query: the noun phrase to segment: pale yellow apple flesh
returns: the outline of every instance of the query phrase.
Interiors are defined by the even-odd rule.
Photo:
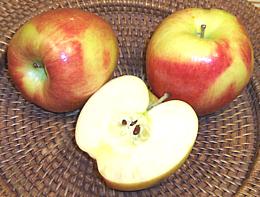
[[[186,103],[178,100],[169,101],[159,104],[148,111],[149,99],[154,98],[148,90],[144,82],[140,78],[133,76],[127,75],[113,79],[107,83],[100,89],[87,101],[80,114],[77,122],[75,135],[78,146],[96,160],[99,172],[110,187],[121,190],[134,190],[143,189],[152,186],[178,169],[188,156],[195,142],[198,130],[198,118],[192,107]]]

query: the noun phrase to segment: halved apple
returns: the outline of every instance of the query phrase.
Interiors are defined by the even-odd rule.
[[[192,107],[183,101],[173,100],[160,103],[163,99],[158,100],[152,97],[146,85],[140,78],[129,75],[125,75],[111,80],[98,90],[87,102],[80,113],[77,123],[75,134],[76,142],[81,149],[86,152],[97,161],[98,171],[104,179],[107,185],[115,189],[127,191],[143,189],[152,186],[170,175],[182,165],[188,156],[195,142],[198,130],[198,118]],[[148,99],[152,99],[156,103],[151,104]]]

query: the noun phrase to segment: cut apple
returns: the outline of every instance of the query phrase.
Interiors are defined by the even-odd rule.
[[[182,165],[187,158],[195,142],[198,130],[198,119],[196,114],[191,106],[184,102],[179,100],[173,100],[160,103],[161,99],[158,100],[152,96],[144,82],[138,77],[129,75],[125,75],[111,80],[98,90],[87,102],[80,113],[76,127],[75,136],[77,145],[84,151],[97,161],[98,171],[104,179],[107,185],[115,189],[127,191],[143,189],[152,186],[170,175]],[[150,102],[151,98],[155,104]]]

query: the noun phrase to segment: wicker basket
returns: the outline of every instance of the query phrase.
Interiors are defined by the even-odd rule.
[[[19,1],[13,0],[1,0],[0,5],[0,122],[0,196],[138,196],[235,196],[260,196],[260,163],[259,154],[260,120],[260,57],[259,10],[245,0],[168,0],[95,0],[34,0]],[[145,78],[144,66],[145,62],[145,51],[147,43],[156,26],[165,17],[174,11],[188,7],[219,8],[225,9],[234,14],[240,19],[247,29],[253,44],[255,53],[255,69],[251,80],[246,89],[231,103],[225,108],[207,116],[200,117],[200,125],[198,137],[192,152],[185,164],[175,173],[154,187],[136,192],[120,192],[106,187],[99,175],[95,163],[89,156],[78,149],[74,140],[74,130],[79,110],[69,113],[58,114],[47,112],[24,100],[12,85],[7,73],[6,58],[6,49],[10,39],[19,26],[33,16],[43,11],[61,7],[76,7],[96,13],[103,17],[111,23],[118,37],[120,52],[119,64],[114,74],[114,77],[125,74],[133,74]]]

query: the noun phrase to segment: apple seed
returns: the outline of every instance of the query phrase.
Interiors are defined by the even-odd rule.
[[[141,125],[136,125],[133,131],[133,132],[134,135],[138,135],[139,134],[141,129],[140,126]]]
[[[121,123],[123,125],[127,125],[127,122],[124,118]]]
[[[137,122],[139,120],[134,120],[136,121],[132,121],[130,124],[130,126],[134,126]]]

